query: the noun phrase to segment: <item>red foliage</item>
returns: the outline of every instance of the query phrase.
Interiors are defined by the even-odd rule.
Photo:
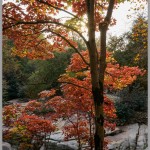
[[[44,101],[40,102],[36,100],[33,100],[27,103],[27,105],[23,108],[20,107],[20,105],[5,106],[3,110],[4,122],[5,125],[14,127],[15,126],[19,129],[21,125],[25,131],[29,133],[31,139],[36,141],[39,137],[44,138],[46,134],[49,134],[54,131],[56,127],[52,124],[60,118],[65,120],[65,124],[63,130],[65,136],[65,140],[68,140],[72,138],[76,139],[78,143],[80,148],[84,145],[88,145],[90,148],[94,147],[93,141],[94,129],[95,131],[94,121],[95,117],[93,100],[91,86],[91,80],[89,68],[84,64],[82,60],[78,55],[79,54],[74,54],[68,67],[65,74],[60,77],[59,80],[62,84],[61,83],[62,96],[55,96],[56,90],[52,89],[49,91],[43,91],[38,95],[42,98],[46,97],[50,97],[49,101]],[[145,71],[140,70],[138,67],[120,67],[111,56],[111,54],[107,52],[107,65],[105,79],[104,87],[114,89],[121,89],[132,83],[135,80],[137,75],[143,75]],[[105,120],[104,125],[105,129],[113,130],[115,128],[115,124],[114,120],[116,117],[116,113],[113,101],[111,100],[105,95],[104,98],[104,103],[103,107]],[[87,51],[81,51],[83,56],[88,62],[88,55]]]
[[[77,43],[72,40],[69,35],[71,30],[77,29],[77,33],[82,34],[81,29],[81,22],[86,28],[87,20],[82,18],[86,15],[87,10],[86,1],[84,0],[76,1],[56,0],[58,1],[48,0],[31,0],[33,1],[24,0],[20,1],[16,0],[17,3],[10,2],[3,4],[3,30],[4,28],[3,34],[7,36],[14,41],[15,46],[13,49],[13,53],[21,57],[27,57],[31,59],[49,59],[54,57],[53,52],[56,51],[64,51],[65,47],[70,46],[71,43],[75,47],[77,47]],[[103,21],[105,13],[101,13],[106,10],[107,10],[108,6],[108,2],[96,0],[95,3],[95,30],[98,30],[99,23]],[[65,18],[56,19],[59,17],[55,17],[62,11],[67,13],[67,22]],[[67,12],[68,9],[72,9],[72,15]],[[114,23],[114,19],[112,19],[112,23]]]
[[[3,110],[3,124],[8,127],[13,126],[13,125],[16,120],[21,114],[20,115],[21,111],[20,113],[21,107],[21,105],[17,104],[12,104],[14,105],[9,105],[4,107]]]
[[[42,134],[49,133],[49,134],[54,131],[55,131],[55,126],[51,124],[53,123],[49,120],[44,119],[35,115],[23,115],[17,120],[16,124],[17,122],[17,125],[26,125],[27,130],[30,132],[34,135],[38,134]]]
[[[56,111],[55,115],[54,113],[55,118],[63,118],[67,120],[67,122],[64,127],[65,139],[75,138],[78,142],[80,148],[86,143],[89,147],[93,147],[94,123],[95,114],[94,116],[94,109],[91,86],[91,82],[90,73],[89,69],[79,56],[78,54],[73,54],[70,64],[66,70],[66,74],[62,75],[58,81],[62,82],[61,89],[63,93],[63,97],[57,96],[49,100],[46,104],[53,107]],[[106,70],[106,74],[104,86],[106,88],[117,89],[121,89],[132,83],[136,78],[137,75],[143,75],[145,71],[140,70],[138,67],[120,67],[111,56],[111,53],[107,53],[107,62],[108,64]],[[116,112],[113,101],[104,95],[104,105],[103,107],[105,119],[104,124],[105,129],[115,130],[115,125],[114,120],[116,117]],[[87,51],[82,51],[81,53],[88,62],[88,55]]]
[[[48,112],[47,111],[48,117],[44,117],[47,115],[37,115],[37,113],[35,113],[35,110],[39,112],[42,111],[43,105],[44,104],[35,100],[34,100],[29,102],[28,102],[26,106],[24,107],[20,107],[20,105],[13,105],[5,106],[3,109],[3,121],[4,125],[9,127],[8,129],[3,131],[3,138],[5,141],[9,141],[12,143],[18,143],[19,146],[18,149],[23,150],[20,148],[26,149],[27,147],[31,148],[38,149],[42,146],[44,142],[43,140],[46,139],[47,135],[50,135],[52,131],[53,132],[54,132],[56,128],[49,116],[50,116],[50,113]]]

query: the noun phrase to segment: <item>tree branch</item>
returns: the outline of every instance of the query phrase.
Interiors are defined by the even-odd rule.
[[[91,92],[91,90],[89,90],[89,89],[79,85],[69,82],[60,82],[58,83],[63,83],[70,84],[77,87],[82,88]],[[64,84],[64,86],[65,86],[65,85]]]
[[[45,2],[42,0],[36,0],[40,3],[42,3],[53,8],[64,12],[80,20],[81,20],[79,17],[65,10],[58,7],[54,6],[47,2]]]
[[[34,46],[36,47],[43,41],[49,38],[46,38],[48,37],[42,39]]]
[[[101,44],[100,49],[101,49],[100,53],[100,57],[99,66],[100,66],[99,71],[99,78],[100,82],[102,82],[103,84],[104,79],[104,75],[106,67],[106,35],[108,27],[108,26],[110,23],[111,18],[114,5],[115,0],[110,0],[109,3],[108,10],[105,18],[103,22],[99,24],[99,29],[101,33]]]
[[[13,18],[8,17],[10,18],[9,19],[15,20],[17,23],[5,28],[2,29],[5,30],[14,26],[16,26],[22,24],[37,24],[48,23],[55,24],[61,26],[62,26],[71,30],[75,32],[82,38],[88,48],[88,42],[87,41],[81,33],[77,30],[71,26],[69,25],[70,26],[57,22],[44,20],[46,21],[43,20],[40,20],[32,22],[30,22],[18,21]]]
[[[70,84],[77,87],[82,88],[91,92],[91,90],[85,87],[78,85],[74,83],[68,82],[52,82],[55,83],[60,83],[64,84],[62,83],[66,84]],[[43,83],[39,83],[27,84],[28,85],[37,85],[48,84],[50,83],[44,82]],[[61,85],[64,86],[66,85]]]
[[[105,23],[106,21],[109,25],[111,18],[113,9],[115,1],[116,0],[110,0],[109,3],[107,14],[104,20]]]
[[[74,27],[69,26],[56,22],[49,21],[45,21],[39,20],[40,21],[30,22],[25,22],[19,21],[15,24],[9,27],[3,29],[5,30],[12,27],[13,26],[15,26],[21,24],[31,24],[46,23],[51,23],[63,26],[72,30],[78,33],[82,38],[87,46],[88,48],[88,43],[85,38],[84,38],[80,32],[73,28]],[[75,46],[74,48],[74,45],[69,42],[68,39],[67,39],[60,34],[53,31],[49,29],[46,30],[49,31],[54,34],[60,37],[70,45],[80,56],[85,63],[86,64],[89,66],[89,63],[87,63],[83,56],[81,54]]]
[[[75,46],[69,42],[69,40],[65,38],[65,37],[60,34],[53,31],[49,29],[50,32],[60,37],[69,44],[69,46],[73,48],[79,55],[81,57],[85,64],[89,66],[89,63],[87,63],[83,56],[81,54]]]

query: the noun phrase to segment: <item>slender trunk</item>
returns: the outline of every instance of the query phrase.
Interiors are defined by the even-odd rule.
[[[96,126],[97,134],[95,134],[95,150],[103,150],[104,145],[104,114],[103,109],[104,95],[103,97],[104,89],[103,90],[104,82],[104,77],[106,66],[106,35],[108,27],[108,26],[110,23],[111,18],[114,5],[115,0],[110,0],[109,3],[107,14],[103,22],[99,24],[99,29],[101,34],[100,49],[100,53],[99,70],[99,87],[100,85],[99,91],[99,95],[97,95],[97,99],[99,99],[99,103],[95,105],[95,112],[99,118],[97,118]],[[97,142],[99,139],[100,143],[98,145]],[[96,97],[96,94],[95,95]]]
[[[104,78],[104,74],[106,66],[106,31],[104,27],[104,30],[101,30],[101,49],[100,60],[99,77],[99,88],[94,91],[93,89],[93,93],[95,105],[95,131],[96,129],[95,133],[95,137],[94,135],[95,141],[95,150],[103,150],[104,144],[103,146],[104,140],[104,118],[103,105],[104,99],[103,92],[104,92],[103,88]]]
[[[88,34],[89,38],[88,43],[88,48],[90,60],[90,66],[92,87],[97,87],[98,89],[99,84],[98,67],[98,59],[96,43],[95,38],[95,31],[94,10],[95,9],[94,0],[86,0],[87,5],[87,9],[88,23]]]
[[[103,150],[104,136],[104,123],[103,104],[104,99],[103,92],[104,74],[106,66],[106,33],[108,26],[110,22],[112,12],[114,4],[114,0],[110,0],[109,3],[108,11],[103,23],[101,25],[100,23],[101,41],[101,49],[100,62],[98,62],[98,57],[96,44],[95,37],[95,20],[94,16],[95,6],[95,1],[93,0],[86,0],[87,11],[88,23],[88,34],[89,38],[88,42],[88,46],[90,61],[91,76],[92,88],[92,92],[94,101],[95,111],[95,131],[94,138],[95,150]],[[100,67],[98,71],[98,63]]]
[[[94,136],[95,150],[103,150],[104,134],[104,130],[103,126],[104,122],[103,111],[103,90],[102,86],[98,88],[93,89],[95,88],[91,89],[93,90],[94,103],[95,107],[95,132]]]
[[[102,150],[103,148],[103,141],[104,133],[103,124],[104,120],[103,115],[103,109],[102,105],[103,101],[103,93],[102,86],[100,86],[99,81],[98,63],[97,48],[96,49],[95,32],[95,26],[94,21],[95,23],[94,16],[94,11],[95,7],[94,2],[93,0],[87,0],[87,9],[88,23],[88,27],[89,43],[88,41],[89,47],[88,46],[90,61],[91,73],[92,91],[94,101],[95,109],[95,131],[94,138],[95,150]]]

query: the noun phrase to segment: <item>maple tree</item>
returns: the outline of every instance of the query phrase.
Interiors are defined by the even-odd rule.
[[[93,99],[92,94],[90,68],[86,65],[76,52],[72,57],[70,65],[66,68],[66,73],[59,78],[59,82],[61,83],[62,96],[57,96],[55,88],[48,91],[43,91],[39,93],[40,98],[49,98],[45,101],[41,101],[33,100],[28,102],[24,108],[19,105],[13,105],[5,106],[3,110],[3,121],[5,126],[9,127],[10,130],[4,131],[4,140],[9,141],[7,140],[13,139],[17,136],[21,137],[20,138],[19,143],[19,148],[25,149],[26,148],[34,149],[38,149],[43,143],[43,139],[46,140],[48,135],[50,136],[51,132],[55,131],[57,125],[54,126],[54,121],[55,123],[60,119],[65,120],[65,124],[62,129],[65,136],[65,140],[69,140],[75,138],[78,143],[79,149],[84,149],[89,150],[94,148],[94,135],[95,127],[94,122],[95,116]],[[143,75],[144,71],[139,69],[138,67],[120,67],[112,57],[112,53],[107,53],[107,65],[105,74],[104,85],[104,89],[121,89],[132,83],[138,75]],[[113,101],[111,100],[105,95],[104,98],[104,104],[103,108],[104,112],[104,126],[105,130],[111,130],[115,129],[115,124],[116,112]],[[81,53],[88,63],[89,61],[88,51],[82,51]],[[105,138],[104,149],[107,148],[107,138]],[[28,136],[24,134],[28,132]],[[34,143],[31,142],[34,140]]]
[[[66,68],[66,73],[59,78],[59,82],[61,83],[61,90],[63,94],[62,96],[56,96],[56,90],[53,89],[49,91],[42,91],[39,95],[41,98],[46,97],[50,97],[48,101],[46,102],[46,106],[50,106],[56,111],[53,115],[53,119],[61,118],[65,119],[67,123],[64,125],[63,129],[65,136],[65,140],[68,140],[74,138],[76,139],[78,143],[79,149],[93,149],[94,145],[94,132],[95,128],[94,123],[95,116],[93,99],[92,94],[91,80],[90,69],[83,61],[76,52],[72,57],[70,65]],[[106,60],[108,64],[106,68],[104,83],[104,89],[121,89],[127,86],[137,79],[137,75],[143,75],[146,71],[141,70],[137,67],[129,67],[125,66],[123,67],[119,66],[113,58],[111,53],[107,53],[107,58]],[[103,108],[104,112],[104,126],[105,130],[111,130],[115,129],[115,124],[116,112],[113,101],[111,100],[105,95],[104,98],[104,104]],[[89,57],[87,51],[80,52],[87,62],[89,62]],[[105,149],[107,144],[107,139],[105,139],[105,145],[104,143]]]
[[[48,59],[54,57],[53,52],[56,51],[65,51],[65,47],[72,47],[78,54],[82,59],[84,63],[83,68],[85,64],[90,68],[91,84],[92,93],[94,104],[94,109],[95,117],[94,121],[95,127],[95,131],[94,140],[95,150],[103,150],[104,128],[104,114],[103,110],[104,96],[103,94],[104,90],[103,86],[104,82],[104,75],[106,67],[106,33],[110,24],[114,24],[115,20],[111,18],[113,9],[117,4],[124,1],[119,1],[112,0],[108,1],[96,0],[83,0],[79,1],[69,0],[56,0],[58,1],[50,0],[34,0],[30,1],[26,0],[15,0],[16,3],[10,2],[3,4],[3,33],[13,40],[15,46],[13,49],[14,54],[16,54],[22,57],[28,57],[32,59]],[[70,32],[76,33],[84,42],[87,48],[89,57],[89,63],[86,60],[80,52],[76,43],[71,38]],[[95,35],[95,31],[99,31],[101,35],[100,42],[101,44],[100,48],[96,48]],[[59,18],[58,16],[61,12],[66,14],[70,17],[68,18],[63,17]],[[41,34],[45,34],[45,37],[40,38]],[[84,33],[87,33],[87,38],[84,37]],[[69,11],[70,8],[72,12]]]

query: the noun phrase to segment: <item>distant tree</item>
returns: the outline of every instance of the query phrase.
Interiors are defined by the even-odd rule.
[[[8,90],[9,86],[7,81],[5,81],[7,80],[3,78],[2,82],[3,96],[3,102],[7,100],[8,98]]]
[[[9,39],[5,37],[3,37],[3,69],[2,67],[3,73],[3,99],[4,101],[9,100],[16,98],[22,98],[25,96],[24,89],[25,88],[23,88],[26,83],[27,79],[31,73],[34,69],[34,65],[29,63],[29,59],[25,58],[19,58],[19,57],[12,54],[12,49],[14,45],[12,40]]]
[[[24,90],[26,97],[33,98],[37,98],[39,92],[45,90],[50,90],[50,89],[55,87],[56,89],[60,85],[57,81],[60,75],[64,73],[66,68],[70,61],[70,58],[73,52],[74,51],[69,51],[65,53],[57,53],[53,54],[56,56],[52,59],[46,60],[31,60],[35,67],[35,70],[30,73],[30,75],[27,80],[26,84],[24,84]]]
[[[10,39],[9,41],[6,37],[3,37],[3,85],[4,83],[3,88],[3,92],[4,92],[3,96],[3,100],[6,100],[16,98],[18,97],[17,93],[18,93],[19,75],[19,68],[20,68],[17,58],[12,56],[11,53],[11,48],[13,47],[13,43]]]
[[[109,51],[113,51],[113,55],[117,62],[122,66],[126,65],[127,66],[139,66],[139,67],[144,69],[147,70],[148,62],[148,51],[147,47],[148,41],[148,23],[146,17],[140,16],[133,22],[133,25],[130,32],[128,32],[124,34],[119,37],[111,37],[111,38],[108,43],[108,47],[107,45]],[[139,77],[136,83],[140,83],[141,86],[144,87],[145,90],[147,90],[147,72],[143,77]]]
[[[138,66],[141,68],[147,69],[147,52],[148,26],[147,18],[140,16],[133,22],[133,25],[130,32],[125,33],[119,37],[113,36],[115,37],[111,37],[108,43],[107,47],[109,51],[113,51],[114,55],[114,57],[121,66],[127,65],[128,66]]]

